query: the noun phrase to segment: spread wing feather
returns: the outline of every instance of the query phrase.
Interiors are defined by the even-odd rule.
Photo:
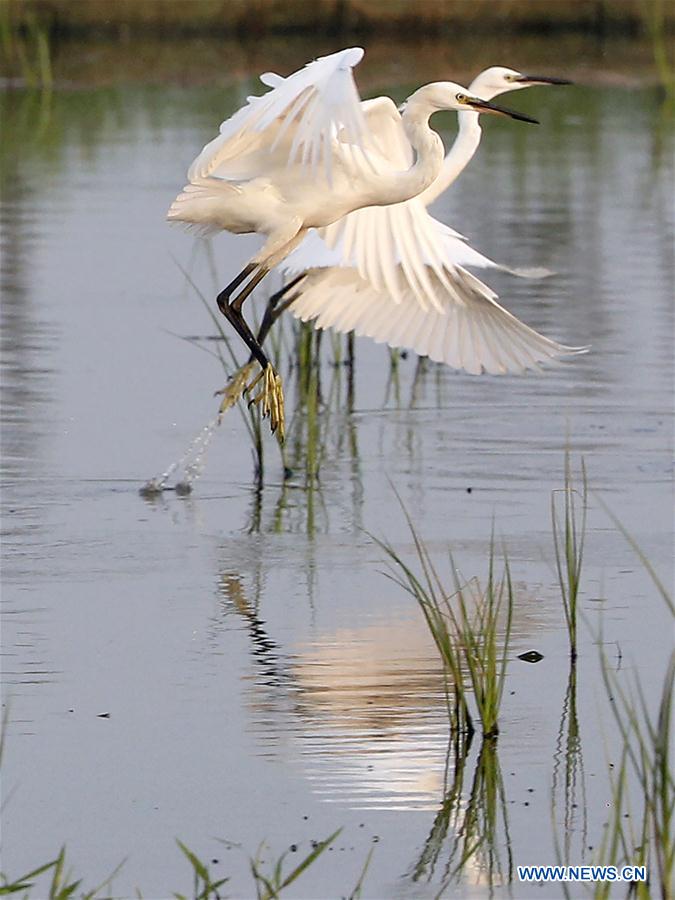
[[[255,176],[254,162],[246,162],[246,156],[256,159],[259,152],[273,153],[281,148],[285,152],[287,165],[302,164],[315,174],[320,165],[331,182],[334,153],[339,152],[339,143],[335,138],[339,129],[347,141],[367,154],[369,134],[352,71],[361,59],[364,51],[360,48],[351,48],[317,59],[286,78],[267,72],[260,79],[272,89],[261,96],[249,97],[245,106],[221,124],[219,135],[205,146],[188,170],[188,180],[195,181],[211,176],[229,179]]]
[[[516,318],[497,302],[495,293],[472,274],[459,266],[446,271],[446,279],[452,282],[453,294],[449,293],[444,283],[432,271],[429,276],[435,301],[425,308],[420,305],[402,270],[397,270],[399,303],[394,306],[388,291],[380,291],[350,268],[312,269],[298,287],[299,295],[290,308],[295,316],[304,321],[313,321],[317,328],[333,328],[342,332],[352,332],[392,346],[411,349],[434,360],[474,374],[485,372],[493,374],[520,373],[566,356],[585,352],[586,348],[565,346],[538,333]]]

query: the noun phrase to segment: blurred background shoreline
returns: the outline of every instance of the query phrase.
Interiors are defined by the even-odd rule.
[[[564,65],[567,76],[588,83],[635,85],[660,84],[670,90],[672,77],[672,35],[675,30],[675,4],[659,0],[576,0],[572,3],[555,0],[361,0],[227,0],[0,0],[0,87],[104,85],[128,82],[222,85],[268,68],[289,72],[303,61],[311,38],[311,56],[333,51],[337,43],[365,43],[368,47],[367,63],[358,73],[366,89],[390,82],[401,67],[401,78],[411,78],[410,62],[414,63],[414,82],[443,77],[469,78],[485,66],[509,60],[523,69],[539,67],[548,71]]]

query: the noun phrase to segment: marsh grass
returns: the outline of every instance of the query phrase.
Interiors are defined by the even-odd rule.
[[[675,870],[675,778],[671,767],[673,703],[675,687],[675,651],[668,662],[657,707],[654,713],[637,677],[628,691],[622,688],[616,673],[611,670],[604,652],[601,657],[603,680],[621,739],[620,761],[612,776],[612,816],[606,828],[600,852],[601,863],[617,865],[646,866],[650,882],[636,882],[631,889],[637,898],[661,897],[665,900],[673,897]],[[595,897],[602,898],[610,896],[610,884],[598,884]],[[637,783],[637,791],[630,788]]]
[[[670,37],[666,20],[666,0],[642,0],[645,29],[651,40],[654,60],[661,86],[671,107],[675,101],[675,74],[671,60],[672,46],[668,44]],[[671,49],[669,54],[669,45]]]
[[[331,847],[343,830],[339,828],[324,840],[313,843],[312,849],[293,867],[287,866],[290,850],[285,852],[266,868],[263,859],[263,854],[267,849],[265,843],[261,844],[255,855],[249,858],[249,865],[254,884],[257,900],[275,900],[301,876],[306,870],[312,866],[327,849]],[[192,896],[193,900],[220,900],[219,889],[228,882],[228,877],[213,882],[207,865],[179,840],[178,844],[193,869],[194,884]],[[373,853],[372,848],[367,855],[355,886],[347,896],[349,900],[358,900]],[[189,900],[185,895],[175,894],[176,900]]]
[[[577,488],[573,474],[569,452],[565,453],[564,488],[551,492],[551,517],[557,574],[565,616],[570,648],[571,659],[576,661],[577,653],[578,623],[578,599],[580,587],[586,529],[588,488],[585,464],[581,460],[581,489]]]
[[[469,709],[467,695],[473,693],[474,703],[484,738],[496,738],[499,732],[498,720],[505,682],[513,613],[514,593],[507,555],[503,557],[503,573],[499,579],[495,574],[495,554],[494,533],[491,540],[487,581],[483,589],[476,579],[463,583],[450,554],[455,590],[452,594],[447,593],[428,551],[404,509],[422,574],[416,574],[386,542],[378,541],[392,562],[392,572],[388,575],[417,600],[443,662],[447,678],[450,720],[453,731],[472,734],[474,730],[473,718]]]
[[[323,841],[318,842],[308,855],[289,872],[284,872],[284,865],[288,856],[288,852],[281,855],[269,871],[263,872],[261,855],[262,847],[258,851],[255,858],[251,858],[250,863],[251,873],[254,879],[256,890],[257,900],[272,900],[280,896],[282,890],[289,886],[331,846],[343,829],[339,829]]]
[[[290,488],[303,490],[306,500],[306,531],[311,534],[315,530],[317,514],[322,507],[320,474],[329,451],[341,452],[347,438],[350,455],[354,458],[359,455],[352,415],[354,411],[356,387],[356,351],[354,334],[325,333],[287,313],[282,315],[269,331],[265,343],[268,358],[283,376],[286,412],[286,441],[279,448],[284,482],[275,517],[275,531],[280,527]],[[173,258],[189,289],[203,305],[217,332],[207,345],[201,338],[183,338],[214,356],[223,368],[225,382],[243,363],[239,339],[232,335],[216,309],[210,291],[208,296],[197,286],[189,271]],[[265,475],[266,453],[276,445],[269,441],[269,431],[256,406],[250,406],[244,395],[237,404],[243,416],[253,456],[255,496],[250,531],[258,531],[262,525],[262,504]],[[218,273],[213,249],[208,242],[204,246],[215,295],[223,280]],[[385,401],[387,406],[392,382],[398,380],[399,351],[390,351],[388,380]],[[257,332],[256,305],[251,303],[250,321],[253,330]],[[424,368],[418,366],[415,382]],[[394,402],[400,406],[398,391]]]
[[[416,573],[389,545],[379,541],[394,568],[389,576],[417,599],[445,667],[452,730],[465,730],[469,746],[473,725],[466,695],[471,691],[485,738],[468,800],[464,799],[465,756],[457,755],[456,778],[446,796],[412,878],[431,877],[449,830],[454,836],[443,879],[445,885],[472,860],[490,884],[513,873],[508,840],[508,865],[503,868],[497,855],[498,813],[502,809],[504,831],[509,838],[503,785],[496,761],[496,738],[506,670],[514,598],[508,559],[505,553],[502,578],[496,579],[494,530],[491,538],[487,583],[482,591],[476,579],[463,584],[451,556],[455,593],[446,591],[428,552],[404,509],[420,568]],[[651,882],[631,884],[629,893],[640,898],[672,898],[675,855],[675,777],[671,769],[673,696],[675,689],[675,651],[666,670],[656,712],[652,713],[638,679],[627,692],[602,653],[602,676],[620,736],[619,762],[611,777],[612,820],[607,824],[600,852],[600,864],[647,866]],[[587,815],[580,731],[577,710],[577,647],[580,591],[589,492],[586,470],[582,459],[579,478],[574,477],[569,453],[565,455],[564,488],[551,493],[551,517],[557,573],[570,649],[570,670],[554,759],[552,814],[557,855],[567,862],[572,858],[571,838],[581,828],[581,858],[586,845]],[[600,499],[603,507],[638,555],[670,612],[674,614],[673,601],[648,560],[624,527]],[[564,842],[562,848],[556,836],[558,795],[562,792],[564,807]],[[609,897],[611,882],[597,884],[595,894],[599,898]],[[466,804],[463,816],[458,813],[460,801]]]
[[[93,889],[84,892],[81,879],[75,879],[67,867],[65,847],[62,847],[57,857],[17,879],[11,880],[0,874],[0,895],[20,894],[25,898],[29,898],[38,880],[50,874],[51,878],[46,891],[42,887],[40,896],[49,900],[92,900],[110,897],[112,881],[122,867],[123,863],[103,882]],[[315,843],[310,851],[293,867],[286,866],[290,850],[282,854],[268,869],[263,868],[262,853],[265,845],[261,844],[255,856],[249,857],[249,865],[257,900],[276,900],[332,845],[343,829],[338,829],[326,839]],[[220,900],[226,896],[221,891],[230,880],[226,877],[214,879],[207,864],[182,842],[177,839],[177,844],[191,867],[193,879],[192,893],[188,895],[176,892],[172,895],[178,900]],[[355,886],[347,896],[352,900],[359,898],[372,855],[372,848],[367,856]],[[142,893],[137,890],[137,896],[143,898]]]
[[[376,541],[390,558],[393,571],[384,573],[414,597],[419,605],[443,663],[446,677],[446,693],[451,734],[464,735],[470,740],[475,730],[467,699],[468,690],[459,637],[452,625],[452,619],[449,611],[448,596],[432,562],[427,549],[419,537],[406,513],[416,551],[422,570],[420,577],[404,562],[392,546],[374,537]]]
[[[0,873],[0,895],[21,894],[25,897],[30,897],[30,891],[35,885],[36,880],[47,874],[51,875],[46,894],[41,895],[49,900],[68,900],[75,897],[79,900],[93,900],[101,895],[102,890],[107,893],[114,878],[124,863],[119,864],[111,875],[93,889],[85,891],[81,889],[82,879],[73,879],[72,871],[67,867],[65,847],[62,847],[55,859],[35,869],[18,879],[10,881]]]
[[[3,68],[6,74],[19,79],[29,88],[38,88],[49,91],[53,85],[52,49],[48,24],[35,9],[27,9],[23,14],[23,21],[21,27],[17,27],[12,20],[11,4],[4,0],[0,4],[0,47],[4,61]]]
[[[214,881],[207,865],[181,841],[177,839],[177,844],[193,869],[193,890],[192,897],[196,900],[220,900],[219,889],[229,881],[227,877]],[[176,900],[187,900],[186,895],[175,893]]]
[[[619,673],[611,669],[605,651],[601,648],[600,661],[604,686],[620,738],[620,761],[611,772],[611,803],[612,815],[606,827],[599,855],[601,864],[646,866],[649,878],[648,882],[636,882],[630,886],[630,894],[642,900],[658,896],[664,900],[670,900],[675,894],[675,774],[672,767],[673,749],[673,708],[675,693],[675,650],[670,653],[662,680],[660,695],[649,702],[637,674],[627,688],[622,686]],[[641,560],[671,616],[675,623],[675,608],[672,599],[639,545],[601,499],[601,505]],[[595,896],[601,900],[611,894],[611,884],[596,885]],[[597,642],[603,648],[602,635]]]

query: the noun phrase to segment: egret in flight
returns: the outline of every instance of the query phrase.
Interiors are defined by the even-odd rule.
[[[435,180],[418,196],[398,205],[358,210],[326,228],[311,232],[300,247],[281,266],[294,279],[272,299],[264,324],[268,328],[278,311],[290,307],[294,315],[319,327],[354,333],[397,347],[404,347],[472,374],[520,372],[564,355],[582,352],[585,348],[567,347],[537,333],[496,303],[496,294],[464,267],[504,268],[471,248],[458,233],[431,216],[425,208],[455,181],[476,152],[481,138],[479,110],[458,112],[459,132]],[[505,67],[492,67],[479,74],[467,91],[489,100],[502,93],[536,85],[571,83],[565,79],[524,74]],[[392,164],[405,165],[410,153],[399,127],[391,127],[386,143]],[[536,274],[519,270],[514,274]],[[363,106],[367,115],[368,100]]]
[[[260,78],[271,90],[259,97],[250,97],[246,105],[221,125],[219,136],[207,144],[188,170],[188,183],[169,209],[168,219],[197,226],[204,231],[227,230],[236,233],[260,233],[268,237],[263,247],[217,297],[218,307],[246,343],[253,358],[261,365],[261,372],[249,385],[250,365],[241,370],[226,390],[223,406],[235,401],[245,387],[250,392],[262,378],[260,390],[255,400],[283,440],[284,417],[281,381],[242,315],[242,304],[258,283],[302,242],[310,228],[325,228],[357,209],[397,204],[415,197],[430,187],[441,171],[445,154],[441,138],[428,124],[436,110],[463,110],[504,115],[527,122],[537,120],[486,101],[453,82],[437,82],[423,86],[409,97],[401,114],[392,100],[384,96],[361,104],[351,71],[364,55],[361,48],[351,48],[318,59],[286,78],[268,73]],[[390,150],[395,137],[396,153]]]

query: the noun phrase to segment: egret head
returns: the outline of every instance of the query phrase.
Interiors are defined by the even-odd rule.
[[[492,103],[488,100],[484,99],[472,89],[468,90],[453,82],[435,82],[420,89],[409,99],[408,104],[415,99],[432,106],[437,110],[444,110],[469,111],[505,116],[529,123],[538,124],[537,120],[523,113]]]
[[[498,66],[493,66],[480,73],[470,85],[470,92],[489,99],[505,92],[516,90],[537,85],[568,85],[573,83],[566,79],[550,76],[524,74],[510,68]]]

